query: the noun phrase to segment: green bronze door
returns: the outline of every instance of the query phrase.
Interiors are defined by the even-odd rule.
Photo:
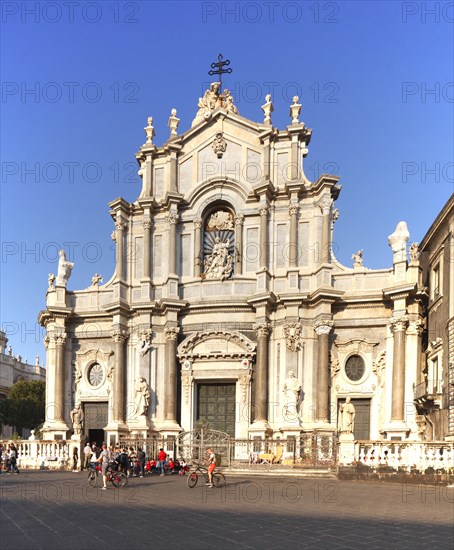
[[[227,433],[233,437],[235,436],[235,393],[236,385],[231,383],[224,383],[220,384],[198,384],[197,389],[197,421],[203,421],[207,423],[209,429],[222,431]]]

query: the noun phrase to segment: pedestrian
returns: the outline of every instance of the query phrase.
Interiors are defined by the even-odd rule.
[[[99,457],[97,461],[101,463],[103,481],[103,485],[102,490],[106,490],[107,488],[107,469],[111,460],[111,454],[106,444],[102,444],[102,450]]]
[[[139,448],[137,453],[137,457],[139,464],[139,471],[140,477],[143,477],[145,472],[145,468],[146,456],[144,451],[140,448]]]
[[[92,453],[92,449],[90,445],[89,441],[87,441],[83,451],[84,455],[84,468],[88,470],[90,467],[91,457]]]
[[[17,449],[14,444],[10,444],[10,451],[9,455],[10,465],[10,472],[15,474],[19,474],[19,471],[17,465]]]
[[[130,469],[132,472],[132,474],[135,478],[137,475],[137,454],[134,449],[133,447],[129,447],[129,453]]]
[[[158,459],[157,464],[157,469],[161,471],[160,476],[164,476],[165,474],[165,464],[167,457],[167,455],[163,449],[164,448],[160,448],[159,453],[157,459]]]
[[[78,448],[76,445],[73,449],[73,457],[72,455],[73,463],[73,472],[78,472],[77,465],[78,467],[79,455]]]

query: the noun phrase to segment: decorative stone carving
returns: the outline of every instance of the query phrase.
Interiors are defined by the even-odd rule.
[[[144,129],[146,136],[146,144],[144,145],[152,145],[153,143],[153,138],[156,134],[154,128],[152,124],[153,120],[152,116],[148,117],[148,124]]]
[[[194,226],[196,229],[200,229],[202,227],[202,223],[203,223],[201,219],[194,219]]]
[[[233,256],[229,254],[230,238],[225,242],[221,241],[220,237],[215,237],[215,243],[210,254],[204,259],[204,278],[212,280],[217,279],[221,281],[229,277],[233,269]]]
[[[340,370],[340,363],[338,359],[336,358],[337,359],[332,359],[330,363],[330,369],[331,379],[333,379],[336,377]]]
[[[57,276],[56,281],[56,286],[62,286],[66,287],[66,286],[71,274],[71,272],[74,266],[74,263],[67,261],[65,251],[60,249],[59,254],[59,260]]]
[[[239,381],[241,389],[241,396],[242,404],[246,404],[248,401],[248,392],[252,376],[251,372],[250,371],[246,374],[242,375],[239,377]]]
[[[100,282],[103,282],[103,276],[97,273],[92,277],[92,286],[98,286]]]
[[[215,331],[198,332],[189,337],[180,344],[178,352],[180,359],[187,357],[192,357],[194,352],[194,348],[203,342],[210,340],[217,340],[221,339],[226,342],[234,344],[239,348],[238,351],[229,351],[221,354],[222,357],[237,358],[246,358],[251,359],[256,347],[257,346],[241,333],[237,332]]]
[[[194,378],[191,374],[182,377],[182,387],[183,385],[185,403],[188,404],[189,402],[190,390],[192,386]]]
[[[339,219],[340,213],[339,209],[336,208],[333,210],[332,219],[333,224]]]
[[[417,242],[413,242],[410,246],[409,251],[410,261],[410,265],[417,265],[419,264],[419,260],[420,254],[419,245]]]
[[[314,329],[318,337],[319,336],[325,334],[329,334],[334,326],[334,322],[329,320],[319,320],[315,325]]]
[[[397,224],[396,229],[393,234],[388,237],[388,244],[391,246],[393,254],[393,262],[395,263],[399,262],[406,261],[406,244],[409,239],[410,235],[405,221],[402,221]]]
[[[271,113],[274,111],[274,107],[271,98],[271,94],[267,94],[265,97],[265,104],[260,107],[262,108],[264,115],[264,124],[271,125],[272,123],[271,117]]]
[[[208,220],[207,224],[207,228],[210,230],[216,229],[219,230],[234,230],[234,223],[233,217],[231,213],[223,210],[219,210],[211,215]]]
[[[352,434],[354,430],[355,408],[351,401],[350,395],[348,396],[345,402],[340,407],[339,412],[338,425],[338,429],[340,433],[348,433]]]
[[[82,377],[82,370],[79,364],[76,362],[74,366],[75,367],[75,371],[74,376],[75,382],[76,388]]]
[[[284,335],[286,340],[286,344],[289,350],[293,351],[293,352],[298,350],[300,346],[300,339],[302,328],[300,323],[289,323],[284,325]]]
[[[110,364],[107,369],[107,371],[106,376],[108,381],[112,382],[113,378],[114,370],[114,364]]]
[[[245,216],[241,214],[234,216],[234,220],[235,226],[241,226],[244,224]]]
[[[218,159],[222,158],[223,155],[226,150],[227,146],[227,143],[223,135],[223,132],[217,132],[214,140],[212,144],[212,148]]]
[[[141,335],[139,335],[140,340],[137,346],[137,348],[141,356],[144,357],[152,348],[152,342],[151,344],[152,336],[152,331],[153,330],[149,329],[139,334]]]
[[[266,337],[269,336],[270,332],[270,325],[267,321],[262,323],[255,323],[253,326],[253,330],[256,331],[257,335],[258,338],[262,337]]]
[[[410,318],[406,315],[400,317],[399,318],[395,317],[391,319],[389,324],[392,332],[405,331],[408,325],[409,319]]]
[[[297,205],[290,205],[289,208],[289,212],[290,216],[297,215],[299,211],[299,206]]]
[[[164,331],[165,337],[167,341],[169,341],[176,340],[178,336],[180,330],[179,327],[166,327]]]
[[[302,105],[298,103],[299,99],[299,97],[294,95],[293,99],[293,103],[290,107],[290,114],[292,121],[292,125],[296,125],[299,124],[299,115],[301,111]]]
[[[269,207],[267,206],[262,206],[259,208],[259,212],[260,216],[267,216],[269,212]]]
[[[174,107],[171,111],[171,115],[168,121],[168,125],[170,129],[170,138],[176,137],[177,135],[177,130],[180,120],[180,119],[176,117],[177,111]]]
[[[118,326],[112,329],[112,337],[114,341],[114,342],[118,343],[119,342],[123,342],[127,339],[128,335],[128,331],[125,329]]]
[[[148,230],[151,229],[152,222],[150,217],[148,216],[143,218],[143,225],[144,229]]]
[[[168,220],[169,224],[175,225],[178,221],[178,213],[174,212],[169,212],[168,216]]]
[[[80,434],[82,433],[84,418],[84,414],[80,404],[77,404],[74,409],[70,413],[74,431],[74,434]]]
[[[319,205],[323,216],[326,216],[330,214],[333,202],[332,198],[325,197],[320,203]]]
[[[150,401],[150,390],[148,385],[146,381],[143,377],[139,377],[136,383],[135,392],[135,409],[137,416],[147,415],[147,413]]]
[[[126,222],[121,218],[119,216],[115,221],[115,226],[117,231],[121,231],[125,229],[127,226]]]
[[[116,232],[115,230],[111,233],[111,237],[112,241],[116,242],[117,238]]]
[[[52,273],[51,272],[48,276],[48,283],[49,289],[53,289],[54,287],[54,283],[56,279],[55,275]]]
[[[355,268],[359,268],[363,267],[363,249],[359,250],[356,253],[352,254],[352,259],[354,260],[353,267]]]
[[[379,386],[383,387],[385,379],[384,375],[386,366],[386,351],[381,351],[376,360],[372,363],[372,372],[376,375]]]

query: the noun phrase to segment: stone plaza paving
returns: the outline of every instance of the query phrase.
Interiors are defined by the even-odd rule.
[[[110,488],[106,491],[88,486],[85,472],[80,473],[41,471],[24,471],[17,475],[0,474],[0,548],[29,549],[61,549],[130,548],[203,549],[207,548],[274,549],[312,548],[317,549],[449,549],[454,545],[454,488],[438,486],[389,483],[338,481],[334,479],[315,479],[288,477],[228,477],[224,489],[208,489],[200,478],[195,489],[189,489],[183,476],[130,478],[127,488],[119,489]]]

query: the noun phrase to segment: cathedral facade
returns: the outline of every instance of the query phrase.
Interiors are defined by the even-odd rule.
[[[414,403],[414,387],[420,383],[424,359],[422,340],[427,289],[423,286],[418,247],[413,244],[408,255],[409,235],[405,222],[400,222],[390,237],[390,267],[374,271],[363,266],[362,250],[353,255],[351,268],[338,263],[332,248],[334,226],[339,213],[334,204],[341,190],[338,176],[324,175],[311,182],[303,171],[312,131],[299,121],[301,108],[296,96],[290,108],[289,126],[282,130],[273,127],[271,96],[263,104],[263,123],[241,117],[228,91],[213,83],[200,101],[192,127],[179,135],[175,109],[169,119],[170,137],[162,147],[155,146],[152,118],[145,129],[146,142],[136,155],[142,182],[141,194],[132,204],[120,197],[110,203],[116,254],[115,273],[104,285],[96,274],[89,289],[72,291],[67,288],[72,265],[61,251],[57,277],[50,277],[45,310],[40,313],[40,321],[46,329],[47,369],[47,419],[43,430],[48,438],[66,438],[72,433],[74,408],[84,411],[78,426],[89,439],[113,442],[123,436],[172,436],[192,430],[202,423],[237,438],[287,437],[316,429],[332,433],[339,428],[338,410],[348,398],[355,408],[354,439],[423,440],[425,425]]]

